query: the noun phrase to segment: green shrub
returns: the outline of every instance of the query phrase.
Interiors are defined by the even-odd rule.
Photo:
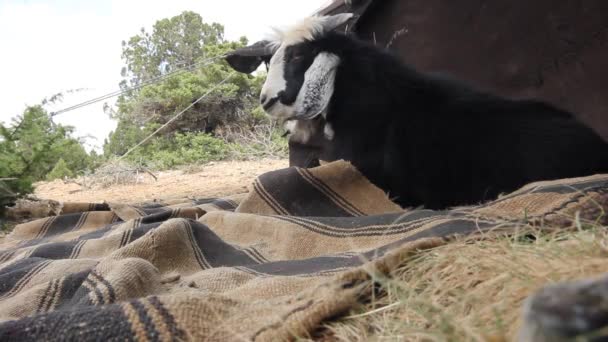
[[[181,134],[177,133],[175,137],[176,142],[183,161],[187,164],[200,163],[205,163],[214,160],[220,160],[225,159],[228,155],[228,146],[224,141],[210,135],[202,133],[191,133]]]
[[[17,198],[33,191],[32,183],[47,178],[50,172],[55,170],[59,177],[91,169],[91,158],[84,148],[81,141],[72,136],[73,128],[54,123],[48,113],[41,105],[28,107],[8,124],[0,124],[0,180],[0,212],[4,206],[12,204]],[[62,164],[60,173],[57,163],[62,158]]]
[[[156,169],[168,169],[183,165],[200,164],[226,159],[230,156],[229,151],[229,144],[221,139],[205,133],[177,133],[172,136],[162,137],[158,137],[146,145],[136,150],[126,158],[138,164]]]
[[[51,171],[47,176],[46,179],[50,181],[57,179],[68,178],[72,178],[74,175],[72,171],[68,168],[67,164],[62,157],[59,160]]]

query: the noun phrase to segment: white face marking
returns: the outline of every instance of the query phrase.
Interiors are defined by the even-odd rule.
[[[286,90],[287,82],[284,78],[284,55],[285,47],[282,45],[271,59],[267,79],[263,86],[261,93],[261,98],[275,102],[271,107],[265,109],[269,115],[279,120],[284,120],[292,118],[305,119],[312,119],[319,115],[325,115],[328,106],[334,91],[334,85],[336,70],[339,64],[340,60],[336,55],[324,52],[318,54],[311,65],[306,71],[304,75],[304,81],[299,91],[295,102],[291,105],[286,105],[277,100],[281,92]]]
[[[271,59],[269,64],[269,68],[266,80],[261,91],[261,98],[266,98],[266,101],[271,101],[277,98],[279,93],[286,89],[287,83],[284,77],[284,55],[285,47],[281,46],[274,54]],[[266,112],[272,117],[279,120],[285,120],[294,116],[293,106],[286,106],[277,101],[275,105],[267,109],[265,108]]]
[[[260,99],[266,106],[265,110],[272,117],[281,121],[294,118],[303,119],[312,119],[319,115],[325,115],[329,103],[333,93],[336,70],[340,60],[337,56],[326,52],[319,53],[305,73],[303,83],[298,92],[295,102],[291,105],[284,105],[279,99],[279,94],[287,89],[287,81],[284,77],[285,62],[284,57],[286,48],[312,39],[316,36],[332,30],[349,20],[353,15],[349,13],[335,15],[307,18],[288,31],[277,31],[281,44],[274,43],[278,47],[270,61],[268,74],[260,95]]]

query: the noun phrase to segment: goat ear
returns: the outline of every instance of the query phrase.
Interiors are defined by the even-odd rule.
[[[294,105],[297,119],[308,120],[312,119],[322,114],[325,115],[326,110],[333,95],[336,70],[340,62],[340,58],[333,54],[323,52],[318,54],[312,64],[305,73],[303,83]]]
[[[332,31],[352,18],[355,15],[352,13],[340,13],[342,14],[338,14],[330,16],[326,16],[322,17],[323,19],[323,27],[326,33]]]

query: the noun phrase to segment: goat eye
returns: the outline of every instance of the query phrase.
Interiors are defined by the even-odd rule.
[[[289,59],[291,61],[296,61],[302,59],[304,56],[301,54],[295,53],[291,55]]]

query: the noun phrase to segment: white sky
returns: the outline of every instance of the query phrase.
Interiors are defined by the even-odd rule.
[[[325,0],[99,0],[92,1],[72,0],[0,0],[0,99],[0,121],[9,122],[11,118],[21,113],[26,106],[40,103],[43,98],[71,89],[84,88],[88,90],[65,96],[64,101],[47,109],[58,110],[116,90],[121,79],[120,72],[123,63],[121,59],[121,42],[138,33],[143,26],[149,31],[156,20],[173,16],[190,9],[202,15],[204,22],[218,22],[224,25],[226,38],[233,40],[246,35],[251,43],[262,39],[271,26],[283,26],[312,13],[329,1]],[[103,102],[57,116],[56,122],[76,126],[76,136],[92,136],[96,138],[87,140],[89,148],[102,146],[103,140],[116,125],[102,110]]]

